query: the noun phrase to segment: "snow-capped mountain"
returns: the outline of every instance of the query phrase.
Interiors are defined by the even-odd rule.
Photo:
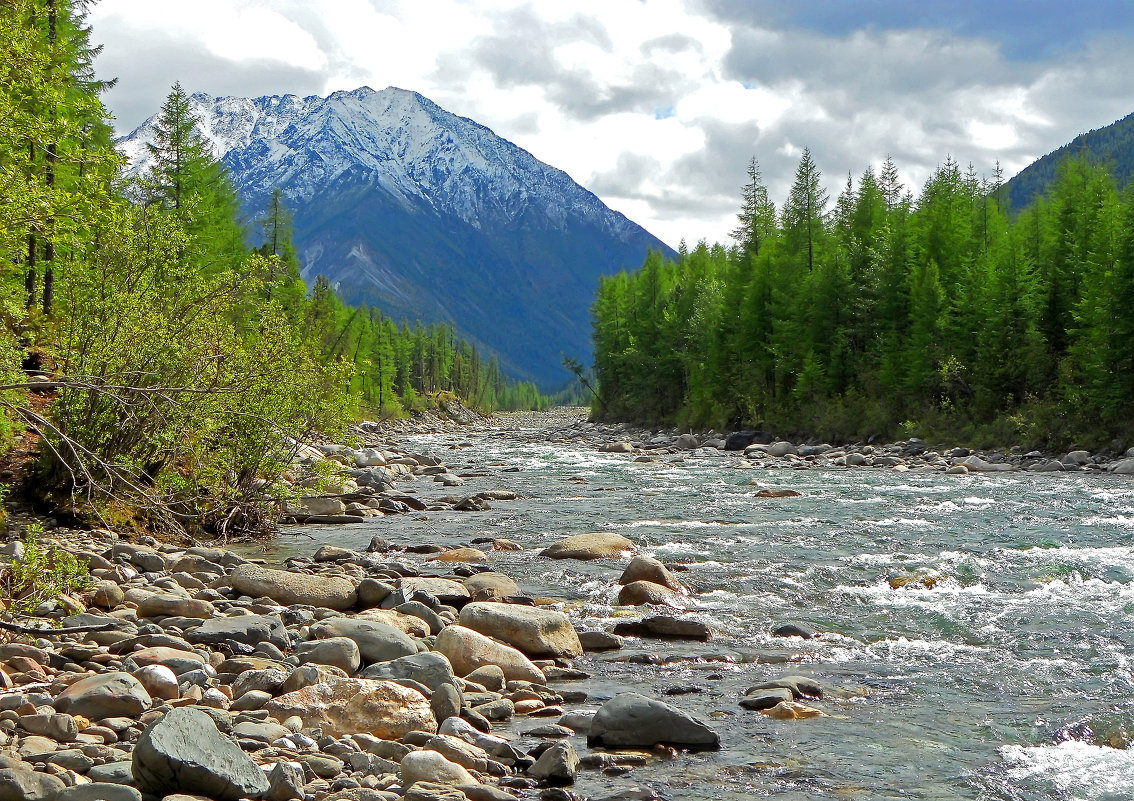
[[[282,187],[294,216],[296,244],[307,280],[324,273],[349,302],[368,303],[399,319],[452,322],[466,336],[495,352],[513,375],[552,383],[563,377],[561,355],[589,355],[589,307],[600,275],[639,266],[650,248],[671,252],[665,245],[559,171],[481,125],[448,112],[416,93],[394,88],[376,91],[366,87],[321,98],[288,95],[255,98],[191,96],[191,107],[201,134],[229,169],[248,217],[257,217],[274,187]],[[135,174],[149,168],[146,143],[153,140],[155,116],[118,143]]]

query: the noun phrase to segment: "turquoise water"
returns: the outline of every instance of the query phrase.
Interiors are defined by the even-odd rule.
[[[482,536],[516,539],[526,551],[491,553],[493,568],[514,576],[527,594],[562,598],[570,615],[586,626],[611,626],[621,563],[554,562],[537,557],[539,548],[566,534],[612,529],[633,539],[644,552],[687,567],[678,576],[696,590],[689,613],[712,624],[719,634],[706,645],[632,640],[625,651],[579,660],[594,678],[571,686],[600,696],[631,688],[706,718],[722,736],[722,751],[658,759],[618,779],[586,771],[577,790],[591,795],[643,783],[674,799],[806,798],[1023,799],[1114,799],[1134,797],[1134,749],[1114,748],[1133,736],[1134,480],[1110,475],[995,474],[958,476],[861,468],[744,470],[734,456],[635,463],[628,456],[596,453],[592,445],[547,443],[541,417],[514,417],[510,430],[406,438],[402,445],[439,454],[459,473],[476,474],[461,491],[515,489],[522,497],[481,513],[426,513],[346,527],[305,529],[318,540],[363,549],[376,533],[398,544],[426,541],[457,545]],[[789,672],[809,674],[824,683],[827,695],[813,705],[828,717],[779,722],[736,705],[746,686]],[[782,622],[804,623],[821,633],[814,641],[774,637],[770,628]],[[425,499],[452,492],[421,478],[406,486]],[[800,497],[760,500],[754,493],[763,487],[797,490]],[[627,662],[627,656],[652,652],[662,664]],[[662,697],[670,687],[696,686],[701,692]],[[536,723],[519,719],[510,728],[516,734]]]

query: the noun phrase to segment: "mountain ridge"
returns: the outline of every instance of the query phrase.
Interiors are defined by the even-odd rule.
[[[497,354],[508,373],[549,386],[567,377],[560,364],[562,354],[590,356],[589,308],[599,276],[638,267],[652,248],[672,256],[673,250],[570,178],[474,120],[452,114],[418,93],[392,87],[379,91],[363,87],[326,96],[273,95],[254,98],[190,95],[190,106],[202,136],[229,170],[246,213],[257,214],[275,186],[282,188],[294,216],[296,246],[306,280],[324,273],[348,302],[369,304],[396,318],[453,323],[477,344]],[[156,115],[119,142],[134,175],[145,171]]]

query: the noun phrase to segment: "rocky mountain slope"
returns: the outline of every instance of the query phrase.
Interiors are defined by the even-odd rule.
[[[348,302],[370,304],[399,320],[454,323],[462,334],[497,355],[508,373],[550,386],[567,377],[560,364],[562,356],[587,357],[590,352],[590,306],[599,276],[639,267],[649,249],[671,250],[635,223],[609,208],[568,176],[473,121],[448,112],[417,93],[394,88],[375,91],[367,87],[322,98],[287,95],[255,98],[192,96],[192,109],[201,133],[231,173],[249,219],[260,214],[273,187],[282,187],[294,216],[296,244],[306,280],[325,274]],[[153,118],[118,143],[136,174],[148,168],[145,143],[153,138]]]

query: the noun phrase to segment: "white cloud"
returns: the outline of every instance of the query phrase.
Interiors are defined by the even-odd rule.
[[[783,200],[803,146],[810,147],[834,195],[850,170],[856,175],[892,154],[907,185],[916,190],[947,154],[986,173],[998,159],[1009,174],[1087,129],[1104,125],[1134,109],[1134,95],[1125,77],[1134,67],[1134,48],[1121,30],[1031,62],[1011,60],[994,40],[926,28],[884,30],[872,25],[836,34],[772,27],[752,14],[714,15],[703,0],[576,0],[570,3],[493,0],[101,0],[91,13],[95,41],[105,42],[109,53],[98,63],[111,65],[121,82],[107,98],[127,129],[155,110],[175,77],[188,89],[222,93],[303,93],[395,85],[419,91],[448,109],[483,123],[597,191],[604,200],[668,241],[727,238],[749,156],[758,156],[774,200]]]

